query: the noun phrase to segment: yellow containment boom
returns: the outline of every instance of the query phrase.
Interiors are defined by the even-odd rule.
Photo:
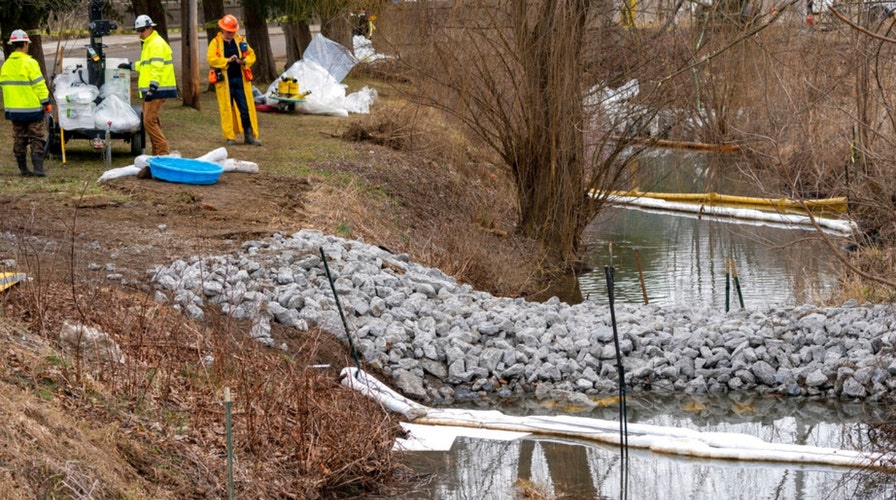
[[[2,291],[25,279],[26,275],[22,273],[0,272],[0,291]]]
[[[822,211],[843,213],[847,212],[847,197],[842,197],[823,199],[813,199],[800,201],[784,198],[767,198],[726,195],[713,192],[707,193],[669,193],[633,191],[610,191],[608,195],[613,196],[660,199],[672,202],[680,202],[719,206],[747,206],[766,207],[770,209],[793,210],[803,211],[807,209],[811,211]],[[592,195],[599,194],[592,190]]]

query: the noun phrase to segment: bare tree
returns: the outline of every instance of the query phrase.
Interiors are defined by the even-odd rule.
[[[620,178],[625,164],[624,141],[609,141],[610,132],[621,131],[606,117],[593,117],[585,110],[589,69],[594,65],[593,54],[613,48],[594,45],[620,28],[612,22],[610,10],[604,2],[574,0],[533,2],[458,2],[454,8],[439,6],[418,10],[419,19],[407,22],[418,33],[406,50],[395,48],[411,79],[421,91],[414,97],[427,105],[441,109],[458,119],[503,160],[514,180],[519,202],[518,232],[537,240],[550,260],[572,266],[578,259],[582,232],[601,204],[602,198],[588,196],[589,190],[605,191]],[[621,132],[630,135],[645,123],[634,119]]]
[[[305,50],[310,43],[312,38],[310,28],[306,20],[302,19],[288,19],[283,25],[284,35],[286,46],[286,58],[285,67],[288,68],[294,63],[302,58]]]
[[[270,82],[277,78],[279,73],[276,68],[274,63],[266,16],[269,10],[267,3],[261,0],[243,0],[243,11],[246,36],[254,49],[257,59],[252,69],[255,79],[262,82]]]
[[[29,54],[38,61],[43,74],[49,76],[45,63],[41,33],[50,18],[73,10],[81,6],[81,0],[8,0],[0,4],[0,43],[3,47],[4,56],[8,57],[14,48],[7,43],[13,30],[22,29],[28,32],[31,43],[29,47]]]

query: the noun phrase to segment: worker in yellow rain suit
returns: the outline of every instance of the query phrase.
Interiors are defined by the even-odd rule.
[[[256,55],[245,39],[237,33],[239,27],[237,19],[229,14],[221,18],[218,23],[220,31],[208,46],[207,59],[210,69],[209,75],[210,83],[214,83],[216,92],[223,134],[227,145],[234,145],[236,134],[243,133],[246,144],[261,146],[258,136],[257,116],[254,104],[251,82],[253,78],[251,68],[256,60]]]

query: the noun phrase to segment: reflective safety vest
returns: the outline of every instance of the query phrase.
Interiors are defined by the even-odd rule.
[[[13,51],[0,69],[0,81],[5,109],[5,118],[9,120],[28,122],[44,120],[44,105],[49,103],[49,91],[37,61],[26,53],[19,51]]]
[[[174,67],[171,48],[168,43],[154,30],[146,39],[142,40],[142,48],[140,60],[134,64],[135,70],[139,72],[138,88],[141,98],[153,83],[157,88],[153,95],[154,99],[169,98],[177,98],[177,91]]]

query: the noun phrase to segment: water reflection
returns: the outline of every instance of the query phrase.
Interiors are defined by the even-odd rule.
[[[502,442],[460,438],[449,453],[427,452],[411,452],[407,462],[417,470],[437,472],[438,476],[428,490],[410,498],[467,499],[512,499],[516,479],[527,479],[547,491],[551,498],[609,498],[656,499],[666,498],[748,500],[763,498],[810,499],[853,499],[860,485],[861,479],[847,470],[808,465],[755,464],[739,462],[712,461],[655,455],[641,450],[632,450],[628,466],[628,482],[620,484],[620,461],[617,449],[562,440],[527,438],[511,442]]]
[[[763,225],[697,219],[680,214],[670,214],[611,207],[590,224],[584,236],[589,248],[585,260],[595,270],[578,277],[583,296],[587,300],[606,302],[606,283],[602,267],[611,263],[615,268],[615,299],[622,303],[643,303],[642,293],[635,254],[638,250],[649,303],[688,305],[723,308],[726,300],[726,258],[731,257],[735,262],[746,308],[773,304],[791,305],[817,301],[827,296],[835,285],[834,260],[815,232],[795,229],[784,229]],[[727,296],[733,309],[737,303],[733,285]]]
[[[616,286],[615,295],[617,302],[643,303],[635,252],[639,252],[648,302],[656,304],[696,305],[723,309],[727,296],[732,309],[739,307],[733,286],[726,295],[726,258],[733,258],[740,279],[745,307],[750,308],[770,304],[792,305],[818,301],[828,296],[835,284],[833,272],[834,259],[817,234],[811,230],[781,227],[773,224],[702,217],[692,214],[677,214],[630,208],[608,208],[589,224],[583,236],[587,250],[584,261],[595,270],[579,277],[583,298],[606,303],[606,283],[602,267],[611,264],[615,267]],[[731,157],[690,152],[659,152],[639,160],[630,188],[645,191],[693,193],[711,192],[753,196],[781,196],[775,190],[771,179],[761,186],[744,174]]]
[[[449,452],[408,452],[406,462],[419,472],[436,474],[428,488],[406,498],[469,499],[511,499],[517,479],[529,480],[547,491],[551,498],[621,498],[754,499],[759,498],[816,499],[891,498],[892,488],[885,485],[875,485],[869,478],[846,469],[812,465],[755,463],[732,461],[713,461],[656,454],[645,450],[631,450],[627,467],[628,475],[624,483],[618,448],[566,439],[530,437],[509,442],[459,438]],[[872,405],[840,405],[761,398],[742,401],[724,400],[709,401],[657,400],[641,396],[635,399],[632,421],[701,429],[705,431],[742,432],[775,442],[796,443],[861,450],[867,446],[865,422],[877,419],[882,408]],[[521,412],[558,412],[557,408],[516,408]],[[605,407],[587,415],[605,419],[602,413],[616,411]]]

